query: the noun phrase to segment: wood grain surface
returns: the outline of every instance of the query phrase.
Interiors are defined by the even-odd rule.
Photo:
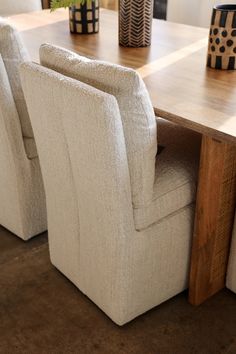
[[[69,34],[68,10],[61,9],[51,14],[49,10],[13,16],[9,19],[22,33],[23,37],[33,59],[38,61],[38,49],[41,44],[47,42],[59,45],[78,52],[83,55],[120,64],[137,69],[143,77],[149,91],[156,114],[196,131],[219,139],[235,143],[236,139],[236,71],[224,71],[206,68],[208,30],[184,25],[171,23],[159,20],[153,20],[152,46],[148,48],[123,48],[118,45],[118,17],[117,12],[103,9],[100,10],[100,34],[88,35],[73,35]]]
[[[201,303],[221,289],[225,286],[225,278],[226,272],[235,211],[236,197],[236,146],[218,141],[204,136],[202,142],[202,146],[200,166],[197,198],[195,218],[195,227],[193,240],[190,277],[189,294],[190,303],[197,305]]]

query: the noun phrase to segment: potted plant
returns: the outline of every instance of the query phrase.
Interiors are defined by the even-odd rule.
[[[61,7],[69,8],[69,18],[70,32],[78,34],[88,34],[97,33],[99,30],[99,0],[51,0],[51,12]]]

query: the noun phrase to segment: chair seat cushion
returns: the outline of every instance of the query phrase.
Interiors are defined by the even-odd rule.
[[[157,129],[159,148],[156,159],[156,174],[152,202],[148,205],[136,207],[134,209],[135,228],[138,230],[144,229],[166,217],[182,208],[187,206],[195,201],[200,151],[201,135],[197,133],[161,119],[157,119]]]

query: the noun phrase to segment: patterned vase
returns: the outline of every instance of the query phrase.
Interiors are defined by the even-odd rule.
[[[153,0],[119,0],[119,45],[126,47],[141,47],[150,46],[151,42],[152,25],[153,11]]]
[[[71,33],[80,34],[90,34],[97,33],[99,30],[99,0],[87,0],[82,6],[81,4],[69,7],[69,17],[70,31]]]
[[[219,69],[233,70],[236,69],[236,4],[234,5],[218,5],[213,8],[212,18],[209,38],[208,53],[207,66],[212,68]]]

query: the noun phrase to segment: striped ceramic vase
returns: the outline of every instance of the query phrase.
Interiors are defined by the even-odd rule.
[[[234,5],[218,5],[213,8],[212,18],[209,38],[208,53],[207,66],[217,69],[221,69],[232,70],[236,69],[236,4]]]
[[[99,0],[88,0],[82,5],[80,4],[69,7],[69,15],[70,31],[71,33],[80,34],[90,34],[97,33],[99,30]]]
[[[153,15],[153,0],[119,0],[119,45],[126,47],[142,47],[149,46],[151,43],[152,21]]]

